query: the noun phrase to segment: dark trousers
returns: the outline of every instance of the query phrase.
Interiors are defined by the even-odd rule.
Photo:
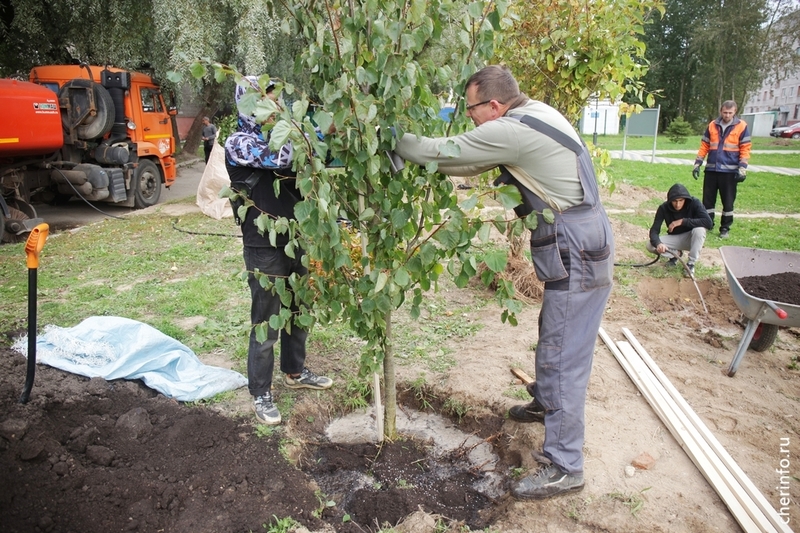
[[[254,396],[262,395],[271,390],[274,368],[274,347],[280,334],[280,371],[289,374],[296,374],[302,372],[306,356],[306,347],[307,331],[292,323],[291,334],[284,329],[278,331],[268,327],[268,339],[262,343],[258,342],[254,327],[250,331],[247,367],[249,393]],[[288,257],[281,248],[257,247],[245,246],[243,252],[251,295],[251,325],[268,322],[270,317],[279,314],[282,306],[280,297],[270,289],[265,289],[253,274],[255,270],[268,275],[273,282],[276,277],[288,278],[293,272],[302,277],[308,270],[300,263],[303,255],[299,250],[295,259]],[[293,302],[289,309],[296,313],[297,307]]]
[[[211,153],[213,148],[214,141],[212,140],[210,141],[204,141],[204,151],[205,163],[207,164]]]
[[[722,204],[722,210],[720,224],[720,232],[723,233],[729,231],[733,221],[734,207],[737,191],[736,173],[725,173],[713,171],[706,171],[704,176],[702,201],[713,222],[715,218],[715,206],[718,193]]]

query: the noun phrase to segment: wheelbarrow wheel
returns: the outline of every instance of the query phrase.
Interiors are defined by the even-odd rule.
[[[753,337],[749,345],[750,349],[757,352],[762,352],[768,349],[773,344],[777,337],[779,327],[777,325],[760,323],[757,328]]]

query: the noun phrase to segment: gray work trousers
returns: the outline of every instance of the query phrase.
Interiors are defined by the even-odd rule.
[[[522,217],[534,210],[538,213],[538,227],[531,232],[531,255],[538,279],[544,283],[542,307],[539,317],[539,337],[536,350],[534,398],[545,408],[545,434],[543,454],[562,470],[571,474],[582,474],[584,465],[583,452],[585,425],[585,403],[595,344],[604,310],[612,289],[614,250],[613,231],[600,199],[591,158],[586,147],[550,125],[532,117],[522,117],[520,121],[576,153],[579,177],[584,194],[583,202],[559,213],[526,187],[518,185],[526,210],[516,213]],[[508,170],[504,168],[497,182],[518,184]],[[542,214],[545,209],[553,213],[553,223],[546,222]]]
[[[613,265],[613,236],[610,225],[602,209],[592,208],[583,220],[576,219],[557,225],[560,257],[569,276],[561,280],[546,282],[539,320],[539,334],[535,362],[536,383],[533,396],[545,409],[545,435],[543,454],[566,473],[582,475],[584,464],[583,451],[585,424],[585,400],[593,359],[594,349],[603,313],[612,289]],[[537,254],[536,243],[532,242],[535,266]]]
[[[680,234],[668,234],[660,236],[660,241],[670,249],[689,251],[688,262],[695,263],[698,261],[700,253],[706,239],[707,231],[705,227],[698,227],[691,230],[693,231]],[[652,253],[657,253],[656,249],[648,240],[647,249]]]

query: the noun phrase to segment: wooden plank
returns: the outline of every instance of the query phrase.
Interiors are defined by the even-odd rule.
[[[666,426],[721,498],[744,531],[776,531],[769,527],[761,527],[753,520],[749,511],[742,503],[739,496],[732,489],[733,482],[730,478],[726,479],[709,457],[709,451],[697,440],[671,399],[650,370],[630,344],[625,342],[615,343],[601,327],[599,334],[612,353]]]
[[[777,512],[738,464],[730,455],[669,380],[667,376],[660,369],[644,348],[627,328],[623,328],[623,333],[648,367],[687,418],[690,424],[696,428],[700,436],[707,444],[747,494],[750,500],[769,521],[776,530],[785,533],[791,533],[791,529],[781,518]]]
[[[760,521],[755,517],[746,502],[742,501],[741,487],[729,477],[729,473],[705,444],[697,439],[698,435],[682,416],[677,407],[652,373],[629,343],[619,341],[617,345],[653,400],[660,408],[664,415],[661,419],[684,450],[717,493],[744,531],[775,531],[769,527],[763,527],[768,523],[762,514]]]
[[[664,423],[723,501],[743,530],[749,533],[758,531],[776,532],[763,515],[754,517],[749,501],[741,487],[732,477],[716,456],[688,422],[652,373],[629,343],[619,341],[617,345],[629,364],[637,374],[655,403],[659,406],[659,415]]]
[[[511,368],[511,372],[518,378],[526,385],[533,382],[534,380],[533,378],[522,370],[517,368]]]

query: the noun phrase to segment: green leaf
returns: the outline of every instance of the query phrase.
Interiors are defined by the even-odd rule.
[[[370,221],[375,217],[375,213],[373,209],[370,207],[366,207],[363,212],[359,214],[358,220],[364,222]]]
[[[548,224],[553,224],[555,220],[555,216],[553,212],[553,211],[548,208],[545,208],[542,212],[542,216],[544,221]]]
[[[388,280],[388,275],[384,271],[380,271],[378,274],[375,286],[374,292],[377,293],[381,291],[385,286]]]
[[[278,151],[286,142],[292,129],[292,125],[288,122],[284,120],[276,122],[271,131],[271,135],[269,145],[270,150],[274,151]]]
[[[333,116],[328,112],[323,110],[319,110],[314,113],[313,117],[314,121],[320,129],[321,132],[325,133],[329,131],[333,122]]]
[[[495,189],[498,201],[500,202],[505,209],[512,209],[522,203],[522,196],[516,186],[512,185],[504,185]]]
[[[526,228],[532,231],[536,230],[538,226],[538,213],[534,211],[525,217],[524,222]]]
[[[489,242],[490,237],[491,233],[491,225],[484,223],[480,227],[477,234],[480,242],[485,243]]]
[[[206,66],[201,63],[197,62],[190,65],[190,72],[194,78],[198,79],[204,77],[207,72]]]
[[[253,328],[256,334],[256,338],[259,343],[263,343],[267,340],[268,336],[268,324],[264,323],[260,323],[253,326]]]
[[[411,282],[411,279],[407,270],[403,267],[399,267],[394,274],[394,282],[401,287],[404,288],[408,287]]]
[[[473,194],[462,202],[460,205],[463,211],[468,211],[474,208],[477,204],[479,199],[477,194]]]
[[[298,122],[302,122],[306,115],[308,107],[308,101],[303,99],[304,100],[296,100],[292,105],[292,118]]]
[[[439,145],[438,147],[440,154],[444,157],[454,158],[460,156],[461,152],[461,147],[452,140],[448,140],[448,141]]]
[[[172,71],[168,71],[167,75],[167,79],[171,82],[177,85],[179,85],[182,81],[183,83],[183,76],[180,72]]]
[[[484,257],[484,261],[489,269],[494,272],[497,273],[505,271],[508,259],[508,255],[506,251],[502,250],[498,250],[487,253]]]

